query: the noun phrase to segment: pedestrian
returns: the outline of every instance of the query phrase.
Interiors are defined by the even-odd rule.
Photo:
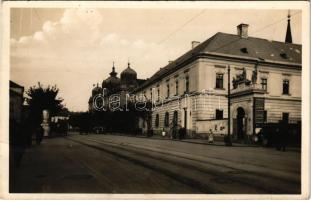
[[[42,125],[39,125],[36,130],[36,144],[39,145],[41,144],[43,137],[44,131]]]
[[[166,133],[163,127],[162,132],[162,137],[165,137],[166,135]]]
[[[281,135],[280,142],[280,150],[285,151],[286,151],[287,142],[288,138],[288,128],[287,123],[283,122],[282,122],[280,126],[280,131],[281,129],[280,134],[281,132],[280,137]]]
[[[281,141],[282,137],[280,131],[281,130],[277,127],[275,131],[275,135],[274,139],[275,143],[274,141],[276,148],[276,150],[281,150]]]
[[[208,138],[208,143],[213,143],[214,139],[213,138],[213,133],[212,129],[209,129]]]
[[[10,120],[9,128],[10,130],[10,164],[15,167],[19,167],[21,162],[21,160],[25,150],[25,146],[24,133],[21,128],[21,124],[16,121],[17,120],[11,119]]]

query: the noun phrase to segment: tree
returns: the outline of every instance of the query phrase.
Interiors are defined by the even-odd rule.
[[[29,116],[33,123],[36,125],[40,124],[42,120],[42,111],[46,109],[47,110],[49,110],[51,116],[52,116],[59,113],[59,112],[64,110],[64,106],[62,104],[63,99],[57,97],[59,90],[56,86],[57,85],[50,87],[52,86],[43,87],[43,85],[38,82],[38,85],[29,88],[26,93],[28,96],[26,100],[29,106]]]

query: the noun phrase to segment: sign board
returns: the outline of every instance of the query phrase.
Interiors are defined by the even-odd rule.
[[[256,128],[259,127],[261,127],[263,125],[265,116],[264,117],[265,105],[264,98],[262,98],[254,97],[254,123]]]

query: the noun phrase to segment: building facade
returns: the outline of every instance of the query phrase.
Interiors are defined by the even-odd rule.
[[[185,128],[189,137],[204,136],[211,130],[216,134],[223,135],[228,134],[228,118],[230,122],[230,133],[237,139],[245,139],[256,133],[266,124],[284,122],[292,124],[301,123],[301,45],[292,43],[290,33],[289,20],[288,29],[285,42],[270,41],[265,39],[250,37],[248,33],[248,24],[237,25],[237,34],[217,33],[202,43],[192,42],[192,49],[157,72],[144,83],[133,91],[136,96],[144,96],[146,100],[153,102],[154,106],[151,118],[151,127],[154,133],[168,132],[175,125]]]
[[[89,112],[92,112],[104,110],[111,110],[111,107],[118,108],[123,106],[127,102],[125,101],[130,101],[129,95],[133,90],[141,85],[145,80],[137,78],[137,74],[135,70],[131,68],[129,62],[126,69],[121,72],[120,78],[116,76],[118,74],[115,70],[114,62],[113,64],[112,71],[110,73],[108,78],[104,79],[101,86],[98,84],[93,87],[92,92],[88,102],[89,108]],[[110,105],[109,102],[116,102]]]

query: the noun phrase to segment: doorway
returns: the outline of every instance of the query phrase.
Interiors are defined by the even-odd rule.
[[[187,129],[187,110],[185,107],[184,112],[184,128]]]
[[[245,120],[246,122],[245,117],[245,112],[243,108],[239,107],[237,110],[237,123],[236,121],[237,125],[237,139],[244,139],[245,133]]]
[[[178,112],[176,111],[174,111],[173,118],[173,125],[174,127],[178,125]]]

